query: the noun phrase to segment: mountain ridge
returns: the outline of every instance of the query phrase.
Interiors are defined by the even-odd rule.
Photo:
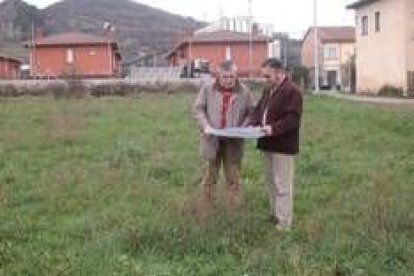
[[[167,52],[178,39],[188,33],[205,25],[204,23],[197,21],[192,18],[174,14],[136,2],[129,0],[64,0],[40,9],[21,0],[4,0],[0,5],[0,38],[2,42],[17,43],[29,39],[34,29],[39,28],[43,29],[46,35],[49,35],[62,32],[77,31],[99,35],[104,33],[103,25],[107,22],[111,23],[115,29],[114,36],[119,42],[125,61],[137,60],[147,55]]]

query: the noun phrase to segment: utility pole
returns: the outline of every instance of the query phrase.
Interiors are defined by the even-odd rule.
[[[32,22],[31,31],[31,40],[29,50],[30,48],[30,74],[32,78],[33,76],[34,78],[36,69],[35,70],[36,64],[36,48],[35,27],[34,22]]]
[[[189,50],[188,54],[188,58],[187,73],[188,78],[191,78],[192,72],[192,32],[191,32],[188,43],[189,47],[188,52]]]
[[[315,93],[319,93],[319,86],[320,88],[319,81],[319,48],[318,27],[318,0],[313,0],[313,10],[314,40],[314,62],[315,74],[314,78],[315,89]]]
[[[252,0],[248,0],[248,8],[249,26],[249,54],[248,52],[249,60],[249,77],[252,78],[253,78],[253,74],[252,69],[253,71],[253,67],[252,44],[252,37],[253,25],[252,6]]]

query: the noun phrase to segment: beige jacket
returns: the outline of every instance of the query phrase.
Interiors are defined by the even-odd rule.
[[[194,113],[201,132],[209,125],[213,128],[220,128],[221,124],[222,98],[222,94],[217,83],[213,84],[207,84],[201,88],[193,106]],[[233,96],[231,98],[226,120],[227,124],[227,127],[240,127],[248,124],[250,115],[251,115],[254,109],[254,101],[251,93],[246,86],[239,83],[236,86]],[[215,159],[219,143],[219,138],[214,136],[202,134],[200,138],[200,152],[201,156],[210,159]],[[226,138],[228,146],[232,148],[233,153],[235,160],[242,158],[243,152],[243,140]]]

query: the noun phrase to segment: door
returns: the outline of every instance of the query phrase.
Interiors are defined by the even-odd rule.
[[[332,90],[337,89],[337,78],[338,74],[337,71],[328,71],[327,77],[328,83],[329,88]]]
[[[407,95],[410,97],[414,97],[414,71],[408,71],[407,74]]]

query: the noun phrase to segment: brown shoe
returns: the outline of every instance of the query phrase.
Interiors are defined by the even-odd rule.
[[[228,190],[226,196],[226,202],[229,208],[233,209],[237,209],[241,207],[242,203],[242,196],[240,191],[238,190]]]
[[[212,215],[214,210],[214,199],[211,193],[204,193],[199,197],[196,209],[196,213],[199,219],[203,220],[202,221],[206,219]]]
[[[214,193],[213,188],[214,187],[205,185],[202,190],[202,195],[203,201],[210,202],[212,202],[214,198]]]

